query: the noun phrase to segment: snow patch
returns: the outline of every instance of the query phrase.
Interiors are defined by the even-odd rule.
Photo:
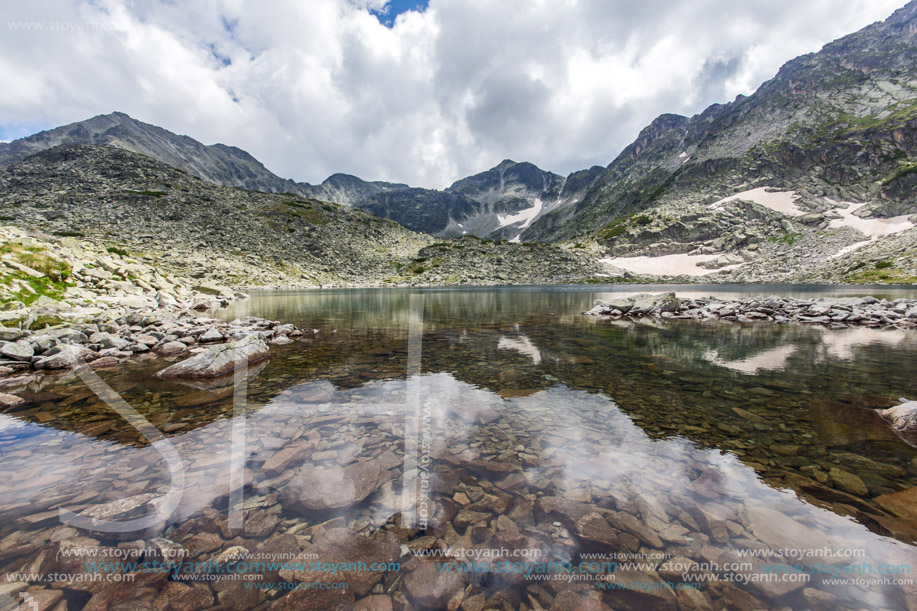
[[[796,191],[768,191],[769,187],[761,187],[741,192],[720,200],[708,206],[713,209],[719,209],[726,203],[740,199],[753,202],[778,212],[791,216],[802,216],[807,212],[798,208],[795,203]]]
[[[711,261],[718,258],[721,254],[692,255],[684,254],[674,254],[657,256],[616,257],[601,259],[599,262],[637,274],[668,276],[686,275],[691,276],[703,276],[740,267],[742,263],[730,265],[717,269],[709,269],[698,267],[699,263]]]
[[[854,213],[866,203],[855,203],[839,202],[826,198],[828,202],[836,206],[830,211],[842,216],[838,219],[830,219],[829,228],[838,229],[849,227],[859,231],[869,238],[843,248],[829,258],[833,259],[839,258],[878,240],[879,238],[910,229],[916,226],[909,219],[908,215],[886,218],[874,218],[866,219],[855,216]]]
[[[521,222],[524,224],[518,229],[525,230],[540,213],[543,207],[543,203],[540,199],[536,198],[532,207],[521,211],[513,215],[496,215],[501,228]]]
[[[831,210],[843,218],[830,220],[829,226],[836,229],[850,227],[859,231],[868,237],[875,239],[913,228],[914,224],[908,220],[909,215],[886,218],[861,218],[854,215],[856,211],[865,205],[865,203],[854,204],[850,203],[847,208],[838,207]],[[839,202],[825,198],[832,204],[839,207]]]

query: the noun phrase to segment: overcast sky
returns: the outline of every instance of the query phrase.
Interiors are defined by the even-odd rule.
[[[245,148],[280,176],[315,183],[335,171],[441,189],[458,178],[490,168],[505,158],[528,161],[561,174],[598,164],[607,166],[650,120],[664,111],[692,115],[713,102],[725,102],[752,92],[787,60],[888,16],[905,1],[897,0],[428,0],[301,0],[29,0],[0,0],[0,139],[6,140],[116,110],[209,144],[219,142]]]

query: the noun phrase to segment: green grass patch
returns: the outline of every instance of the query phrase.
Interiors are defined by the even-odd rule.
[[[880,182],[884,186],[885,186],[904,176],[917,172],[917,163],[899,162],[898,168]]]
[[[287,199],[278,204],[267,206],[264,210],[266,216],[283,215],[290,217],[297,218],[313,226],[325,225],[330,222],[328,218],[322,211],[315,208],[311,203],[307,202]]]
[[[880,270],[883,269],[888,269],[892,267],[893,266],[892,262],[885,260],[881,261],[879,261],[875,263],[875,268]]]
[[[798,239],[803,235],[800,233],[790,232],[786,230],[781,230],[781,232],[768,238],[770,242],[793,246]]]

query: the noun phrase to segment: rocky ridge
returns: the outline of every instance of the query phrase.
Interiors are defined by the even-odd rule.
[[[524,232],[523,239],[576,239],[601,230],[607,223],[668,203],[703,205],[744,190],[765,186],[800,192],[805,206],[828,207],[825,197],[840,201],[867,202],[859,216],[892,216],[917,213],[913,197],[917,96],[917,48],[914,23],[917,18],[917,3],[911,2],[887,19],[826,45],[821,51],[793,59],[751,96],[740,96],[729,104],[715,104],[691,118],[669,114],[658,117],[620,154],[577,205],[541,219]]]
[[[237,147],[221,144],[205,145],[194,139],[135,119],[122,112],[113,112],[31,135],[8,143],[0,143],[0,165],[7,165],[21,161],[33,154],[61,145],[99,145],[110,146],[146,155],[216,185],[236,187],[272,193],[289,193],[344,204],[349,204],[373,194],[390,189],[404,188],[408,185],[379,182],[370,182],[345,174],[334,174],[318,185],[298,182],[275,175],[249,153]]]

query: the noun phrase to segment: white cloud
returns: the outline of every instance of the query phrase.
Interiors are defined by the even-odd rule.
[[[505,157],[529,161],[561,173],[611,161],[645,124],[664,111],[691,114],[754,89],[789,59],[889,15],[903,0],[645,0],[637,4],[627,0],[431,0],[427,11],[399,14],[393,28],[386,28],[368,11],[386,5],[382,0],[272,0],[204,0],[190,4],[154,0],[51,0],[40,3],[6,3],[0,12],[8,30],[0,40],[0,114],[7,125],[62,124],[117,110],[207,143],[222,142],[245,148],[281,176],[316,182],[335,171],[441,188],[459,177],[491,167]],[[15,29],[13,23],[68,23],[55,29]]]

